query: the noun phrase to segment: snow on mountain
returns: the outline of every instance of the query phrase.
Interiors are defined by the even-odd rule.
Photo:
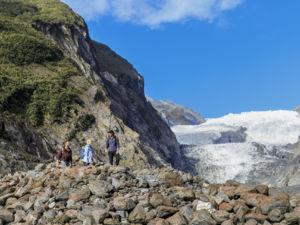
[[[293,150],[287,146],[295,143],[299,140],[300,132],[300,115],[294,111],[279,110],[275,111],[247,112],[239,114],[229,114],[221,118],[209,119],[204,123],[196,126],[174,126],[172,129],[180,143],[195,146],[183,146],[183,151],[185,155],[195,167],[197,172],[203,177],[211,182],[224,182],[227,180],[233,180],[250,183],[267,183],[281,171],[286,168],[293,158]]]
[[[147,101],[150,102],[153,107],[158,111],[161,116],[170,127],[177,125],[197,125],[202,123],[206,120],[198,113],[191,109],[187,108],[187,107],[176,104],[168,100],[165,101],[161,100],[154,100],[149,97],[147,97]]]
[[[239,114],[229,114],[221,118],[211,119],[204,123],[196,126],[176,126],[172,128],[179,140],[185,144],[197,144],[201,143],[201,138],[205,139],[209,134],[211,137],[211,144],[215,138],[221,138],[222,132],[226,132],[230,131],[235,132],[245,127],[246,141],[249,142],[255,142],[267,145],[284,145],[297,142],[300,135],[300,115],[294,111],[280,110],[278,111],[247,112]],[[198,136],[196,143],[193,140],[193,136]],[[186,137],[190,136],[190,140]],[[186,138],[181,138],[182,136]]]

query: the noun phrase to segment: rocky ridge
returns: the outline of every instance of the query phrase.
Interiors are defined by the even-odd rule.
[[[299,113],[300,113],[300,106],[298,106],[293,110],[295,111]]]
[[[74,167],[63,170],[55,168],[53,163],[47,164],[38,164],[34,170],[1,176],[0,195],[0,224],[53,224],[100,224],[111,225],[116,224],[178,225],[219,224],[225,225],[242,224],[251,225],[261,224],[265,225],[274,224],[281,225],[300,224],[300,194],[290,196],[282,192],[264,185],[254,186],[228,181],[224,184],[212,184],[191,174],[180,172],[170,168],[135,170],[131,171],[128,167],[120,167],[111,166],[101,163],[86,167],[81,166],[80,162],[76,158]]]
[[[184,106],[179,105],[172,102],[168,100],[165,101],[161,100],[156,100],[152,99],[149,97],[147,97],[147,101],[157,110],[164,121],[171,127],[177,125],[198,125],[205,122],[206,121],[200,114],[193,110]]]

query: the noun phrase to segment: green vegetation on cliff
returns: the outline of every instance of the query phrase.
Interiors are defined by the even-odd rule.
[[[82,104],[75,92],[68,84],[68,79],[72,76],[81,74],[74,64],[53,41],[49,39],[43,34],[33,28],[37,24],[62,24],[69,26],[76,24],[83,26],[84,22],[81,17],[76,14],[67,6],[57,1],[48,1],[28,0],[24,1],[0,0],[0,111],[1,115],[12,117],[28,121],[34,126],[39,126],[43,124],[45,119],[58,122],[67,119],[71,108],[76,104]]]

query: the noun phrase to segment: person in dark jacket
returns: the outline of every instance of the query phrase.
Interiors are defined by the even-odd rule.
[[[59,167],[60,164],[63,168],[69,167],[68,166],[72,167],[72,151],[70,147],[69,148],[70,142],[68,141],[66,141],[65,144],[60,150],[57,156],[56,167]]]
[[[113,159],[115,156],[115,163],[118,167],[119,163],[119,141],[117,137],[115,135],[114,131],[110,130],[111,131],[108,131],[109,136],[106,142],[106,153],[108,153],[109,159],[110,164],[113,165]]]

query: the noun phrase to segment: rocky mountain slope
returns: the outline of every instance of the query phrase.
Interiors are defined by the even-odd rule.
[[[244,224],[249,225],[264,224],[291,225],[300,223],[300,195],[288,195],[273,188],[269,188],[264,185],[252,186],[229,181],[224,184],[210,184],[206,181],[190,174],[179,172],[171,168],[135,170],[130,170],[126,167],[113,167],[99,164],[95,166],[83,167],[78,164],[74,167],[64,170],[54,169],[54,163],[45,165],[39,163],[34,170],[7,175],[0,178],[0,224],[41,224],[45,225],[74,224],[83,224],[87,225],[100,224],[108,225],[127,224],[172,225],[191,225],[206,224],[215,225],[219,224],[226,225]]]
[[[188,108],[184,106],[178,105],[170,101],[156,100],[150,99],[152,98],[147,97],[147,99],[151,104],[159,113],[165,122],[171,127],[171,126],[180,125],[197,125],[202,123],[206,120],[198,113],[193,110]]]
[[[133,66],[106,46],[91,40],[84,20],[66,5],[57,0],[0,0],[0,7],[0,169],[2,173],[23,169],[33,168],[36,163],[47,160],[52,161],[54,156],[65,140],[70,139],[74,154],[78,154],[88,138],[92,138],[94,143],[96,160],[105,161],[104,146],[107,135],[107,131],[110,127],[116,131],[121,143],[122,164],[137,168],[172,165],[178,168],[182,165],[180,148],[173,133],[162,120],[157,112],[147,103],[144,93],[144,81]]]
[[[299,113],[300,113],[300,106],[298,106],[293,110],[296,111]]]

